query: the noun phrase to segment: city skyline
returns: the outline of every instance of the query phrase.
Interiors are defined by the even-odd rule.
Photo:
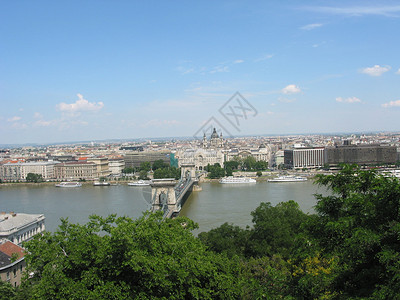
[[[166,3],[158,1],[140,2],[122,1],[117,3],[96,1],[59,3],[48,1],[22,2],[4,2],[0,4],[0,36],[2,43],[0,50],[0,134],[1,144],[23,144],[30,143],[47,144],[74,141],[151,138],[171,136],[193,137],[211,118],[233,136],[248,135],[275,135],[316,133],[399,131],[400,101],[399,89],[400,63],[397,57],[400,49],[400,41],[395,38],[400,16],[400,6],[394,1],[332,1],[309,1],[305,5],[292,0],[281,3],[254,1],[251,6],[242,1],[232,1],[192,3],[182,2]],[[234,124],[227,119],[223,108],[238,91],[247,104],[249,116],[244,109]]]

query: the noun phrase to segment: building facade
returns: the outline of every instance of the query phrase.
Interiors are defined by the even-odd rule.
[[[0,165],[0,179],[7,181],[24,181],[29,173],[40,174],[44,180],[55,179],[55,166],[60,162],[50,161],[40,161],[38,162],[17,162],[15,163],[11,162],[4,164]]]
[[[284,150],[284,165],[295,168],[320,168],[324,166],[325,162],[325,147],[319,147],[317,148],[301,148],[288,150]]]
[[[97,175],[97,167],[94,162],[80,161],[73,162],[68,162],[57,164],[55,167],[55,176],[57,180],[78,180],[82,179],[89,180],[94,180]]]
[[[96,166],[96,173],[95,177],[98,178],[110,176],[111,172],[109,168],[109,161],[107,157],[91,157],[87,159],[88,164],[89,163],[94,163]]]
[[[394,146],[382,145],[344,145],[340,146],[326,147],[326,163],[330,165],[337,165],[343,163],[364,165],[385,164],[395,164],[397,160],[397,148]]]
[[[124,158],[125,166],[126,167],[131,167],[136,168],[140,167],[140,164],[144,162],[149,162],[152,164],[157,160],[162,160],[169,165],[170,161],[170,151],[156,151],[148,152],[142,151],[140,152],[134,152],[125,154]]]
[[[26,264],[24,258],[25,254],[24,249],[17,245],[7,240],[0,240],[0,278],[3,282],[7,282],[16,287],[20,285],[23,276],[25,271]]]
[[[224,162],[224,155],[221,150],[207,149],[199,148],[197,149],[188,149],[177,153],[176,155],[179,163],[179,167],[182,165],[189,165],[193,164],[195,166],[195,170],[198,171],[204,170],[207,165],[213,165],[218,162],[223,168]]]
[[[109,162],[109,169],[111,173],[111,175],[116,176],[118,176],[122,174],[122,171],[125,167],[125,163],[123,159],[110,159]]]
[[[12,213],[0,212],[0,239],[6,239],[11,241],[16,244],[21,245],[22,242],[30,240],[35,235],[45,230],[45,218],[43,214],[30,214],[18,213],[10,212]]]

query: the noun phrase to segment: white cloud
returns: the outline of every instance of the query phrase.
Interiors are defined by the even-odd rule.
[[[243,60],[239,59],[232,62],[235,64],[243,63],[245,61]]]
[[[372,67],[368,67],[361,70],[361,74],[362,73],[372,76],[376,76],[374,77],[380,76],[391,69],[391,67],[389,66],[385,66],[375,65]]]
[[[400,105],[400,100],[394,100],[396,101],[391,101],[387,103],[382,104],[382,107],[386,108],[393,107],[399,107]]]
[[[400,76],[400,68],[399,68],[396,73],[397,74],[399,74]]]
[[[225,72],[229,72],[229,68],[228,66],[224,66],[220,65],[222,66],[217,66],[213,68],[210,72],[211,74],[216,73]]]
[[[53,125],[54,122],[42,120],[38,120],[34,122],[34,125],[40,127],[47,127]]]
[[[359,98],[355,97],[341,98],[343,97],[337,97],[336,100],[337,102],[344,103],[362,103],[362,102]]]
[[[323,26],[323,24],[319,23],[312,23],[314,24],[310,24],[300,27],[300,29],[310,31],[308,30],[312,30],[319,27]]]
[[[281,90],[283,94],[293,94],[300,93],[301,91],[301,89],[297,86],[293,84],[289,84],[291,85],[288,85],[284,88]]]
[[[270,59],[275,55],[272,54],[266,54],[255,60],[255,62],[257,62],[264,61]]]
[[[77,94],[77,95],[79,99],[74,103],[68,104],[63,102],[58,104],[57,105],[58,110],[68,112],[93,111],[97,111],[103,108],[104,104],[103,102],[89,102],[88,100],[84,99],[82,95],[81,94]]]
[[[393,6],[364,6],[342,7],[305,7],[305,9],[318,12],[335,14],[353,16],[377,15],[392,17],[397,15],[394,13],[400,12],[400,5],[395,5]]]
[[[279,97],[279,98],[278,100],[283,103],[292,103],[296,101],[296,99],[294,98],[290,99],[285,97]]]
[[[22,117],[17,116],[13,116],[15,117],[9,118],[6,120],[9,122],[16,122],[22,119],[20,118]]]
[[[43,117],[43,115],[41,113],[37,112],[34,113],[34,118],[37,119],[42,119]]]

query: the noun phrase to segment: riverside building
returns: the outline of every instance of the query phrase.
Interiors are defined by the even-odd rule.
[[[34,214],[16,213],[12,212],[8,213],[4,212],[0,212],[0,239],[6,239],[11,241],[16,244],[21,245],[22,242],[30,240],[35,235],[45,230],[45,218],[43,214]]]
[[[0,165],[0,179],[7,181],[24,181],[29,173],[32,173],[41,175],[44,180],[55,179],[55,166],[60,162],[50,161],[41,161],[39,162],[10,162]]]
[[[317,148],[303,148],[287,150],[284,150],[284,164],[291,167],[296,168],[319,168],[324,166],[325,162],[325,147],[319,147]]]

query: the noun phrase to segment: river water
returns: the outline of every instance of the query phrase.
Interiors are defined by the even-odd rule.
[[[133,218],[139,218],[149,207],[151,188],[147,187],[136,187],[124,185],[100,187],[85,185],[79,188],[57,188],[52,185],[20,185],[10,186],[0,185],[0,211],[38,214],[43,213],[46,218],[46,230],[55,231],[60,223],[60,218],[68,218],[71,222],[83,224],[88,221],[88,216],[94,214],[104,216],[115,213],[119,216],[126,215]],[[316,201],[313,194],[317,192],[325,193],[310,181],[306,182],[278,183],[259,182],[255,184],[243,185],[224,185],[217,183],[201,183],[202,191],[190,193],[181,211],[181,215],[189,217],[199,224],[199,228],[195,233],[206,231],[219,226],[225,222],[231,223],[244,227],[251,224],[251,212],[262,202],[270,202],[274,205],[282,201],[295,200],[304,212],[312,212]]]

